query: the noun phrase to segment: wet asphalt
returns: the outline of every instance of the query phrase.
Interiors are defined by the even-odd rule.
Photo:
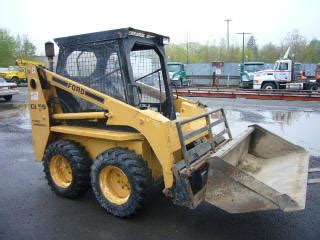
[[[306,210],[297,212],[285,213],[277,210],[264,212],[232,215],[206,203],[201,204],[197,209],[193,210],[173,205],[169,199],[165,198],[159,188],[153,191],[147,204],[137,215],[127,219],[120,219],[109,215],[103,211],[95,200],[91,190],[82,199],[70,200],[59,197],[52,193],[47,185],[42,169],[42,165],[34,161],[30,126],[27,112],[25,108],[26,98],[26,88],[22,88],[20,96],[14,96],[11,104],[0,100],[0,239],[140,239],[161,239],[165,240],[176,239],[196,239],[200,240],[211,239],[320,239],[320,185],[310,185],[308,189]],[[253,116],[262,108],[266,111],[283,111],[310,112],[320,114],[320,103],[315,103],[267,101],[226,100],[202,99],[213,106],[225,106],[229,113],[241,111],[254,118],[241,119],[244,115],[234,115],[232,121],[234,127],[236,122],[255,122],[257,118]],[[318,146],[315,145],[312,158],[312,164],[319,164]],[[278,124],[280,120],[275,120],[265,115],[266,125],[273,121]]]

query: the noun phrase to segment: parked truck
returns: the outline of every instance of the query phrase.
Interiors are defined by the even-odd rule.
[[[38,66],[45,67],[45,65],[43,62],[33,61],[22,59],[17,59],[16,61],[16,65],[14,66],[9,66],[7,70],[2,72],[0,72],[0,76],[4,78],[8,82],[12,82],[18,84],[23,83],[21,82],[26,82],[26,65],[29,63]]]
[[[252,89],[253,87],[253,81],[254,73],[265,69],[265,65],[264,62],[245,62],[240,64],[240,88],[248,88]]]
[[[253,81],[253,89],[265,89],[269,90],[278,89],[284,89],[307,90],[314,90],[314,91],[318,89],[318,84],[315,79],[310,80],[306,77],[304,72],[302,68],[302,64],[294,61],[294,57],[289,57],[290,51],[290,46],[282,59],[276,61],[273,68],[269,70],[259,71],[254,74]]]
[[[177,62],[169,62],[168,65],[168,70],[170,79],[172,84],[176,86],[188,86],[190,85],[190,81],[187,79],[186,75],[185,66],[183,63]]]

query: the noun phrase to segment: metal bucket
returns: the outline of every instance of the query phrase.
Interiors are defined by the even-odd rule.
[[[301,147],[293,144],[257,125],[249,126],[246,131],[223,146],[215,153],[210,156],[207,160],[209,162],[208,179],[206,190],[205,200],[210,203],[230,213],[239,213],[268,210],[273,209],[280,209],[284,211],[293,211],[300,210],[305,208],[306,194],[308,175],[309,155],[307,151]]]

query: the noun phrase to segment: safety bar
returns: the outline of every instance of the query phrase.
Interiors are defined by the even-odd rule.
[[[208,131],[209,135],[209,139],[208,143],[210,144],[210,150],[214,151],[216,147],[215,141],[222,137],[223,135],[227,133],[230,140],[231,139],[232,139],[231,131],[227,122],[225,113],[223,108],[219,108],[221,109],[214,110],[186,119],[176,122],[177,129],[181,146],[182,153],[185,164],[188,169],[192,168],[191,167],[191,163],[189,153],[186,146],[186,140],[190,139],[204,132]],[[182,126],[186,124],[197,120],[205,117],[206,121],[206,126],[188,133],[184,134],[182,130]],[[222,131],[216,134],[213,134],[212,130],[212,126],[213,127],[224,122],[225,127]],[[218,112],[222,112],[221,113],[222,118],[219,117],[219,119],[213,122],[210,121],[210,115],[211,115]],[[207,148],[203,148],[201,149],[205,149]]]

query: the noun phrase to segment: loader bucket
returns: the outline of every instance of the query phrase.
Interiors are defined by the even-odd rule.
[[[244,133],[230,141],[209,157],[207,161],[209,162],[208,179],[205,200],[210,203],[230,213],[241,213],[274,209],[280,209],[284,211],[293,211],[300,210],[305,208],[307,182],[308,176],[309,155],[303,148],[293,144],[257,125],[251,125]]]

